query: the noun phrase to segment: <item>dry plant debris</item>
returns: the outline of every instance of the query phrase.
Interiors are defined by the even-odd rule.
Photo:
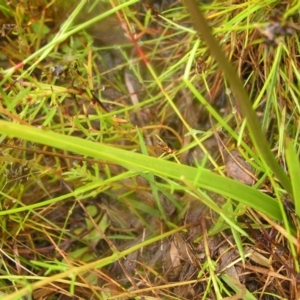
[[[1,264],[0,297],[5,297],[26,285],[76,266],[81,266],[141,244],[146,240],[182,225],[185,229],[133,252],[100,268],[90,269],[74,278],[50,282],[31,292],[25,299],[299,299],[299,271],[295,263],[300,254],[299,239],[295,241],[296,254],[292,253],[282,224],[271,224],[269,220],[256,212],[213,193],[198,194],[194,191],[176,189],[176,183],[160,178],[132,174],[117,165],[18,139],[1,136],[1,211],[12,210],[13,214],[1,216]],[[220,172],[250,186],[256,185],[275,198],[274,188],[256,162],[242,158],[231,133],[212,117],[212,111],[217,112],[234,132],[243,135],[244,146],[252,147],[236,102],[222,74],[199,37],[193,31],[189,17],[179,1],[147,1],[133,5],[127,10],[122,10],[57,44],[56,48],[29,73],[21,76],[34,62],[22,63],[26,58],[51,41],[75,7],[62,1],[1,1],[2,34],[0,41],[0,69],[15,68],[15,73],[1,85],[0,102],[1,119],[51,130],[61,133],[112,145],[130,151],[142,151],[137,129],[143,134],[148,155],[195,166],[203,164],[214,172]],[[285,131],[299,138],[299,102],[295,107],[295,98],[299,99],[299,12],[289,15],[287,21],[283,15],[290,9],[290,1],[270,2],[262,11],[245,13],[247,7],[245,1],[234,1],[232,5],[199,1],[206,17],[223,49],[236,67],[252,99],[258,99],[253,105],[278,159],[283,159],[280,134]],[[76,26],[117,5],[119,1],[87,1],[85,9],[76,19]],[[232,210],[231,218],[248,236],[238,236],[217,212],[204,205],[204,197],[211,198],[220,208]],[[207,102],[202,104],[185,85],[183,78],[191,48],[198,42],[190,75],[197,90]],[[290,205],[286,212],[291,215],[292,233],[300,237],[298,219]],[[270,76],[275,60],[277,64],[277,85]],[[272,90],[261,94],[267,80],[271,80]],[[278,61],[276,49],[282,45],[283,53]],[[163,91],[170,95],[174,108],[166,98]],[[276,104],[269,99],[270,95],[279,100]],[[191,135],[187,127],[193,128],[195,135]],[[255,1],[248,1],[251,9]]]

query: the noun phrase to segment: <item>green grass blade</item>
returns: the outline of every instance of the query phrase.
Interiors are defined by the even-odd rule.
[[[103,160],[121,165],[131,171],[138,172],[150,172],[159,176],[169,178],[175,179],[180,181],[184,178],[193,183],[198,187],[218,193],[231,198],[247,205],[262,212],[272,218],[277,220],[281,220],[281,214],[277,203],[270,197],[250,187],[228,178],[215,174],[209,170],[200,168],[191,167],[136,153],[135,153],[105,145],[74,137],[61,135],[50,131],[3,121],[0,121],[0,133],[39,143],[61,149]]]
[[[300,187],[299,183],[300,173],[300,169],[299,158],[294,148],[294,144],[289,138],[286,143],[286,157],[290,176],[292,184],[295,209],[297,216],[300,217]]]
[[[214,56],[228,81],[244,116],[247,120],[247,127],[255,147],[265,162],[272,170],[288,193],[292,196],[292,189],[291,182],[277,162],[271,151],[268,143],[263,133],[262,133],[260,124],[254,112],[248,95],[244,88],[242,83],[236,72],[217,43],[211,32],[211,30],[194,0],[186,0],[186,5],[190,14],[191,14],[196,29],[201,35],[201,36],[208,46],[212,56]]]

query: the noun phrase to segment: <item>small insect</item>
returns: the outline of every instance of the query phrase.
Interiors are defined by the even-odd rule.
[[[173,154],[177,151],[171,149],[157,134],[156,136],[158,140],[156,142],[157,147],[163,152],[165,153],[163,154]]]
[[[197,74],[201,74],[205,69],[206,67],[206,63],[200,58],[198,58],[196,62],[195,70]]]
[[[1,36],[4,37],[10,32],[13,30],[17,29],[17,25],[15,24],[4,24],[2,25],[2,29],[1,33],[2,32]]]
[[[176,154],[177,151],[173,149],[170,148],[167,144],[167,143],[162,140],[159,136],[155,134],[156,138],[157,138],[156,143],[156,148],[163,152],[160,156],[159,158],[161,158],[165,156],[166,155],[171,155],[177,163],[179,163],[178,159],[175,154]]]

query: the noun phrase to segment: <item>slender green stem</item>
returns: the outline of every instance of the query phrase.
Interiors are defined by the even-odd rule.
[[[242,83],[235,70],[226,57],[213,36],[210,28],[194,0],[185,0],[187,8],[194,22],[196,31],[200,33],[202,38],[206,43],[212,55],[217,61],[221,70],[223,71],[225,76],[229,83],[241,109],[242,113],[247,120],[247,126],[249,133],[256,148],[261,157],[271,169],[282,185],[291,197],[293,196],[291,182],[277,162],[271,151],[268,143],[263,133],[262,133],[259,121],[254,112],[248,95],[244,88]]]

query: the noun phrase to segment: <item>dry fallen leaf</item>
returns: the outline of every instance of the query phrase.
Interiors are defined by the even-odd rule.
[[[254,177],[252,174],[252,170],[251,165],[244,160],[242,156],[237,149],[234,149],[227,154],[225,158],[225,167],[227,175],[232,178],[242,183],[249,185],[253,185],[254,181]]]

